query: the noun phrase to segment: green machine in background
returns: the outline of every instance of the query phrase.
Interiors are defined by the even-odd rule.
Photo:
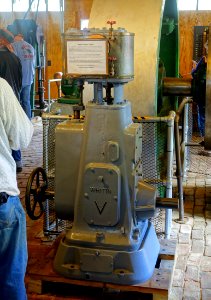
[[[166,1],[165,6],[162,24],[161,30],[160,47],[159,57],[158,74],[157,104],[157,113],[159,116],[163,116],[167,115],[170,110],[177,110],[177,97],[173,96],[164,96],[162,91],[163,87],[163,78],[168,77],[179,77],[179,43],[178,20],[177,4],[174,0],[171,4],[170,1]]]
[[[80,115],[81,111],[84,111],[83,98],[83,85],[81,81],[77,77],[73,76],[64,75],[60,72],[54,74],[54,78],[59,79],[61,79],[61,83],[58,84],[58,96],[57,100],[50,103],[49,111],[51,115],[74,115],[74,118],[80,118]],[[57,74],[59,74],[58,78]]]
[[[63,94],[64,95],[57,99],[59,103],[70,104],[78,104],[81,96],[77,79],[71,78],[63,77],[61,81],[61,89]]]

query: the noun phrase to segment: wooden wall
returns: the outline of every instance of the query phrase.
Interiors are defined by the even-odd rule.
[[[52,79],[55,72],[61,71],[62,63],[62,50],[61,45],[60,22],[60,13],[55,12],[53,13],[48,13],[46,17],[46,12],[39,12],[36,23],[41,26],[43,31],[46,44],[46,57],[45,80],[44,84],[45,86],[45,98],[49,97],[48,96],[47,87],[48,79]],[[9,25],[12,24],[15,19],[22,19],[25,13],[5,13],[0,15],[0,26],[5,28]],[[52,85],[52,96],[57,97],[57,88],[55,82]],[[27,19],[35,19],[35,14],[31,13],[27,16]]]
[[[61,33],[60,29],[61,23],[61,16],[59,12],[50,12],[46,14],[45,12],[39,12],[37,16],[37,24],[41,25],[43,30],[46,42],[46,58],[45,83],[45,98],[48,98],[48,79],[52,79],[55,72],[62,71],[62,52]],[[187,12],[184,11],[179,13],[179,26],[180,36],[179,40],[180,46],[180,74],[184,77],[190,76],[192,66],[193,46],[193,29],[195,25],[201,25],[206,26],[211,24],[211,12],[202,11],[200,12]],[[89,18],[91,8],[93,0],[65,0],[64,27],[65,30],[71,27],[80,28],[80,20],[83,19]],[[25,13],[0,13],[0,27],[7,27],[7,25],[12,24],[16,18],[23,18]],[[51,83],[51,94],[52,98],[57,98],[57,88],[55,83]],[[26,17],[35,19],[35,13],[31,13]]]
[[[93,0],[65,0],[65,12],[64,16],[65,24],[64,23],[65,30],[72,27],[79,28],[80,28],[80,20],[83,19],[89,19],[91,9]]]
[[[179,40],[180,46],[180,74],[184,77],[189,77],[192,68],[193,46],[194,30],[194,26],[207,26],[211,25],[211,11],[207,11],[193,12],[182,11],[179,15],[179,28],[180,36]]]

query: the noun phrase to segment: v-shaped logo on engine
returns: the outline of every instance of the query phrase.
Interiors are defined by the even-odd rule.
[[[95,201],[96,206],[100,215],[101,215],[107,203],[108,202],[104,202],[104,204],[97,203],[96,201]]]

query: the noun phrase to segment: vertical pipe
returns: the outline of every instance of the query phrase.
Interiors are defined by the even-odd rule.
[[[48,139],[49,123],[49,119],[45,118],[42,119],[43,125],[43,167],[45,170],[48,175]],[[46,200],[44,210],[43,230],[44,234],[45,232],[46,234],[49,229],[49,203],[47,198]]]
[[[64,32],[64,1],[62,0],[60,0],[60,31],[62,35]]]
[[[102,104],[103,102],[103,87],[102,82],[98,82],[94,84],[94,102],[99,103],[97,104]]]
[[[96,103],[97,101],[97,83],[94,83],[94,97],[93,102]]]
[[[50,112],[50,103],[51,97],[50,84],[50,82],[52,81],[48,80],[48,112]]]
[[[166,190],[166,197],[168,198],[172,198],[172,175],[173,157],[173,153],[174,147],[173,143],[174,139],[174,122],[175,114],[174,112],[170,112],[170,118],[168,122],[167,123],[168,128],[167,129],[167,163]],[[165,238],[170,238],[171,229],[172,223],[172,209],[166,209],[165,212]]]
[[[179,117],[180,116],[176,115],[175,122],[174,130],[175,134],[175,145],[176,163],[177,167],[176,171],[177,183],[178,187],[179,205],[179,220],[182,221],[184,220],[184,211],[183,196],[183,192],[182,177],[183,179],[181,163],[180,150],[179,131]]]
[[[183,138],[182,142],[184,146],[183,148],[184,154],[182,170],[183,172],[183,176],[186,177],[187,167],[187,163],[188,157],[187,153],[188,153],[186,145],[188,142],[188,131],[189,127],[188,120],[188,111],[189,105],[188,103],[184,105],[183,122],[183,126],[182,130],[183,134]]]
[[[113,84],[114,86],[114,104],[120,103],[124,101],[124,95],[123,84]]]
[[[179,207],[179,221],[183,222],[184,220],[184,212],[183,193],[183,183],[182,185],[183,180],[183,176],[181,162],[180,148],[179,129],[179,122],[180,116],[183,111],[185,104],[193,102],[191,101],[193,100],[189,97],[185,97],[180,104],[178,109],[176,113],[175,121],[174,126],[175,140],[175,144],[176,164],[177,166],[176,171],[177,183],[178,187]]]
[[[58,91],[58,97],[61,91],[61,80],[60,78],[55,78],[53,79],[49,79],[48,82],[48,107],[47,112],[50,112],[51,96],[51,82],[60,82],[59,84]]]
[[[47,174],[48,172],[48,139],[49,123],[49,119],[47,118],[42,118],[43,128],[43,167],[45,170]]]

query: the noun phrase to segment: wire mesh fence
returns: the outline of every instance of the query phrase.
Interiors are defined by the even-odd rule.
[[[49,114],[43,114],[42,118],[43,124],[43,167],[46,172],[48,180],[48,190],[54,192],[55,188],[55,129],[58,124],[68,119],[69,117],[64,115],[60,116],[53,115]],[[71,221],[62,220],[57,218],[55,208],[55,203],[54,199],[47,199],[45,203],[43,230],[44,234],[49,235],[54,234],[58,234],[69,227],[71,225]]]
[[[171,115],[167,117],[155,118],[149,118],[145,119],[143,118],[138,122],[142,123],[143,132],[142,153],[142,158],[143,180],[149,184],[153,185],[156,189],[158,197],[172,197],[172,183],[173,161],[173,152],[174,122],[174,115]],[[159,238],[163,237],[169,229],[165,228],[166,209],[157,209],[155,216],[151,221],[155,228],[157,234]]]
[[[194,101],[193,103],[189,103],[185,105],[182,117],[181,144],[181,157],[183,170],[183,174],[184,180],[187,176],[187,173],[191,167],[191,165],[193,162],[193,156],[199,154],[203,149],[203,144],[201,144],[204,138],[200,135],[200,133],[198,125],[198,110],[197,105]]]

